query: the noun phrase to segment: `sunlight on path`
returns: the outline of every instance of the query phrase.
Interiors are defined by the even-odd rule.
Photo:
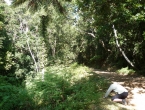
[[[145,110],[145,89],[143,87],[145,86],[143,86],[145,83],[144,84],[145,78],[142,80],[140,80],[140,77],[125,76],[121,76],[115,73],[116,72],[111,72],[105,71],[95,70],[94,72],[98,74],[103,77],[104,77],[109,80],[112,81],[118,82],[120,84],[125,86],[125,89],[126,87],[129,91],[128,101],[128,105],[125,108],[128,110]],[[140,87],[136,86],[136,84],[139,85],[143,85]],[[123,106],[122,104],[121,106]]]
[[[135,110],[145,110],[145,90],[140,88],[134,88],[131,92],[133,93],[133,97],[130,101],[130,103],[131,105],[135,105]]]

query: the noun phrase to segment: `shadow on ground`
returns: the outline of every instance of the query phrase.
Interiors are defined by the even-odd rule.
[[[144,102],[143,100],[145,99],[145,77],[142,76],[139,76],[139,75],[120,75],[114,72],[102,71],[102,70],[94,70],[94,72],[102,77],[106,78],[108,81],[112,82],[113,81],[113,82],[116,82],[122,85],[129,91],[129,96],[128,95],[127,102],[128,102],[128,106],[122,109],[119,109],[119,110],[125,110],[125,108],[127,108],[126,110],[143,110],[143,108],[145,108],[145,105],[143,103]],[[130,108],[127,108],[127,107],[131,107],[131,109]],[[114,110],[118,110],[118,109],[114,109]],[[107,109],[104,109],[104,110],[107,110]],[[107,103],[109,103],[108,101]],[[120,104],[119,104],[120,105]],[[109,109],[110,110],[110,109]],[[112,109],[111,109],[112,110]]]

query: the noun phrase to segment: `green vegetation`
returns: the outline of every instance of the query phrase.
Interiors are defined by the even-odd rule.
[[[123,68],[122,68],[118,70],[117,69],[117,73],[121,75],[131,75],[135,74],[135,71],[132,69],[130,69],[127,67]]]
[[[104,94],[103,90],[106,90],[107,82],[106,80],[92,73],[92,70],[84,66],[80,66],[76,64],[72,65],[68,67],[62,66],[51,66],[47,68],[44,79],[42,79],[41,75],[39,75],[34,78],[27,76],[26,80],[23,82],[27,82],[22,87],[20,86],[16,86],[12,85],[9,81],[13,79],[6,79],[6,77],[1,76],[0,91],[0,100],[1,98],[0,109],[3,110],[9,110],[14,109],[23,110],[27,109],[32,110],[32,109],[39,110],[74,110],[72,109],[79,110],[89,110],[90,105],[95,104],[98,108],[100,103],[100,99]]]
[[[3,1],[0,2],[0,83],[0,100],[1,98],[0,106],[2,110],[9,110],[13,109],[18,110],[24,110],[29,108],[30,110],[37,109],[57,109],[55,110],[64,109],[68,110],[75,109],[89,109],[90,105],[99,105],[101,100],[99,99],[104,88],[108,87],[106,80],[93,74],[89,67],[97,69],[110,68],[110,70],[117,69],[119,74],[125,74],[140,73],[145,75],[145,57],[144,59],[145,51],[145,9],[144,11],[145,1],[141,0],[133,1],[135,0],[118,0],[114,1],[108,0],[83,0],[12,0],[12,4],[9,6]]]

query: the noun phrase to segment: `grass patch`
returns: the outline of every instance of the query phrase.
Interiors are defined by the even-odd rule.
[[[121,70],[117,70],[117,73],[121,75],[131,75],[135,74],[135,71],[132,69],[130,69],[127,67],[123,68],[119,69]]]

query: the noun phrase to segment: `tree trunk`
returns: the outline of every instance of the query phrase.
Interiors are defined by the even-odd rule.
[[[37,64],[37,63],[33,54],[29,45],[29,39],[27,35],[27,34],[26,32],[27,40],[27,45],[32,58],[35,64],[37,74],[39,71]]]
[[[37,64],[37,63],[33,54],[30,47],[29,42],[29,38],[27,34],[28,30],[28,27],[25,20],[23,21],[20,19],[19,18],[20,22],[20,28],[22,32],[26,35],[27,39],[27,45],[32,58],[35,64],[36,71],[38,74],[39,70]]]
[[[117,31],[114,26],[113,24],[113,26],[114,35],[116,42],[116,44],[122,54],[127,62],[133,67],[135,67],[133,64],[128,58],[120,46],[120,45],[117,38]]]

